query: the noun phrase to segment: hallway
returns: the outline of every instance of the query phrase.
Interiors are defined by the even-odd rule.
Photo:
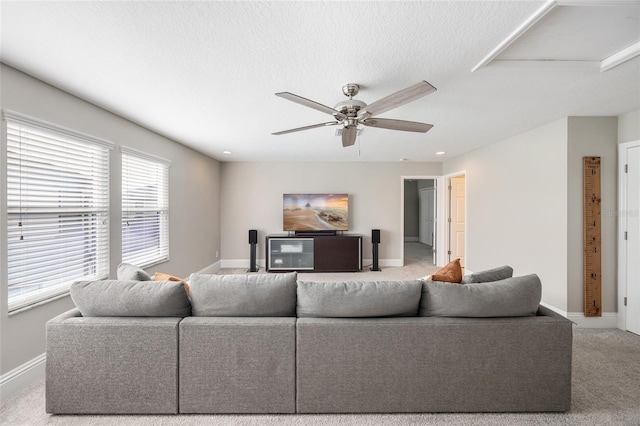
[[[433,252],[431,247],[421,243],[415,242],[404,242],[404,265],[417,264],[434,265],[433,260]]]

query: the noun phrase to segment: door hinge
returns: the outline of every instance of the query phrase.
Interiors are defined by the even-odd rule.
[[[448,223],[451,223],[452,222],[451,218],[448,218]]]
[[[449,192],[450,191],[452,190],[452,186],[450,184],[448,187]]]
[[[450,255],[452,254],[451,250],[448,250],[447,254]]]
[[[624,297],[624,306],[627,306],[627,297]]]
[[[627,231],[625,231],[624,234],[624,239],[627,240],[628,236]]]
[[[625,173],[628,173],[628,164],[625,164]]]

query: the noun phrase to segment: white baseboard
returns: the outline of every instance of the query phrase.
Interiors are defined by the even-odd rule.
[[[419,237],[415,236],[416,237],[404,237],[404,241],[407,242],[419,242]]]
[[[43,353],[24,364],[0,376],[0,403],[3,403],[18,393],[32,384],[44,379],[45,377],[46,353]]]
[[[603,312],[601,317],[585,317],[583,312],[570,312],[565,316],[573,322],[580,328],[610,328],[614,329],[617,328],[617,317],[619,315],[615,312],[606,313],[608,312]]]
[[[221,261],[221,268],[249,268],[250,264],[250,259],[225,259]],[[378,263],[380,267],[399,267],[403,265],[401,259],[379,259]],[[257,263],[260,268],[265,268],[265,259],[258,259]],[[372,265],[372,259],[363,259],[363,265]]]
[[[543,302],[540,302],[540,306],[541,305],[563,316],[566,318],[567,316],[567,312],[556,307]]]
[[[250,268],[250,259],[223,259],[221,262],[221,268]],[[256,262],[259,268],[263,268],[265,265],[265,259],[257,259]]]
[[[218,272],[221,268],[221,261],[218,261],[206,267],[199,271],[196,272],[199,274],[214,274]]]
[[[399,267],[403,266],[403,263],[401,259],[379,259],[378,263],[379,267]],[[374,261],[371,259],[363,259],[363,265],[371,265]]]

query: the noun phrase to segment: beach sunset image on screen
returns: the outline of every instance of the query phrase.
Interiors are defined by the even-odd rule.
[[[348,194],[283,194],[283,227],[284,231],[310,231],[329,230],[344,231],[348,230]]]

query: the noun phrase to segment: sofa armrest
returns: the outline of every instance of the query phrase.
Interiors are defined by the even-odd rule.
[[[79,309],[78,308],[74,308],[72,309],[67,311],[51,319],[47,322],[47,325],[52,324],[60,324],[71,318],[82,317],[82,315]]]
[[[562,315],[551,309],[542,305],[538,305],[538,310],[536,314],[538,316],[545,316],[553,318],[557,320],[561,320],[569,322],[573,322],[568,319]]]

